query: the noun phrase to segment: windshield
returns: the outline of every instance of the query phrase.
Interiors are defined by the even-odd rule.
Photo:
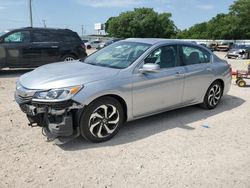
[[[250,47],[247,45],[235,45],[234,48],[237,49],[248,49]]]
[[[145,52],[145,51],[152,45],[143,43],[131,42],[122,41],[110,45],[100,50],[86,58],[83,62],[94,65],[121,69],[125,68],[129,66]]]

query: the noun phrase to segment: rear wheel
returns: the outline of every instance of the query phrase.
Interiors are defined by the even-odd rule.
[[[111,97],[105,97],[98,99],[87,106],[82,115],[80,122],[80,127],[82,136],[87,140],[93,142],[101,142],[106,141],[110,139],[114,136],[116,135],[124,121],[124,116],[122,107],[120,103],[115,99]]]
[[[204,100],[202,104],[203,107],[209,109],[214,109],[218,104],[222,96],[223,91],[222,88],[221,83],[219,81],[215,81],[208,89],[204,98]]]
[[[75,56],[74,56],[70,54],[66,55],[65,54],[62,58],[63,61],[72,61],[76,59]]]

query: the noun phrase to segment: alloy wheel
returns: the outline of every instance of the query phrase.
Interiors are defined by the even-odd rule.
[[[119,123],[120,117],[119,112],[116,108],[116,107],[110,104],[106,104],[100,106],[94,110],[89,119],[89,130],[91,134],[95,137],[99,138],[103,138],[107,137],[115,131]]]
[[[216,84],[212,86],[209,92],[208,97],[208,102],[210,106],[216,106],[218,103],[221,97],[221,89],[220,85]]]
[[[67,57],[63,60],[66,61],[73,61],[75,59],[72,57]]]

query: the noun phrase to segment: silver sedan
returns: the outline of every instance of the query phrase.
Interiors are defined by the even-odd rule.
[[[108,140],[114,136],[125,122],[162,112],[191,105],[198,104],[208,109],[212,109],[217,106],[222,96],[228,92],[231,82],[231,74],[230,67],[226,61],[220,59],[207,49],[199,45],[175,40],[155,39],[127,39],[113,44],[96,52],[84,59],[77,61],[56,63],[43,66],[38,68],[33,71],[21,76],[17,83],[15,98],[23,112],[25,112],[30,122],[30,126],[41,126],[48,139],[53,140],[71,139],[77,136],[81,135],[87,140],[94,142],[100,142]]]

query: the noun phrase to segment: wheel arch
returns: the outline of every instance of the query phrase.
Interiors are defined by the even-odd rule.
[[[224,95],[224,89],[225,85],[224,81],[220,78],[219,78],[215,80],[210,84],[209,88],[214,82],[218,81],[221,85],[222,87],[222,95]]]

